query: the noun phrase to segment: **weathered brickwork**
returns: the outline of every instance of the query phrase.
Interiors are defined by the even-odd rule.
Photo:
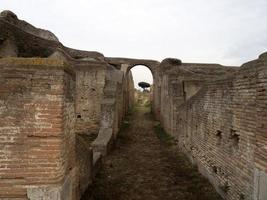
[[[137,65],[147,66],[153,74],[153,95],[152,110],[167,132],[176,138],[179,146],[198,167],[200,171],[208,178],[223,198],[230,200],[267,200],[267,65],[267,53],[261,55],[257,60],[247,63],[240,67],[228,67],[215,64],[203,64],[183,63],[177,59],[166,59],[161,62],[150,60],[105,57],[101,53],[76,50],[63,46],[52,32],[36,28],[18,18],[15,14],[9,11],[0,12],[0,199],[18,199],[77,200],[91,183],[101,164],[102,157],[108,155],[117,136],[121,124],[127,111],[134,103],[134,86],[130,69]],[[92,134],[97,137],[92,139]]]
[[[261,187],[255,188],[254,175],[255,171],[267,171],[266,161],[266,132],[264,116],[266,115],[266,61],[262,59],[245,64],[234,74],[224,77],[218,77],[215,81],[210,80],[202,86],[198,93],[187,101],[175,97],[178,96],[184,96],[185,88],[183,84],[176,84],[171,75],[165,77],[169,82],[163,80],[163,86],[169,94],[164,101],[169,98],[167,105],[162,105],[163,109],[162,113],[173,110],[172,116],[164,114],[162,116],[165,127],[170,133],[178,139],[179,145],[190,158],[193,162],[197,164],[201,172],[208,177],[222,196],[226,199],[253,199],[253,194],[255,194],[254,199],[264,199],[258,196],[265,195],[263,191],[254,191]],[[175,82],[179,82],[184,78],[178,77]],[[266,189],[266,186],[260,185]]]
[[[93,133],[97,133],[99,129],[99,125],[101,117],[101,106],[100,102],[102,101],[103,92],[105,81],[106,63],[94,62],[88,62],[85,64],[81,65],[75,65],[76,73],[76,90],[77,94],[76,99],[76,133],[88,134]]]
[[[15,59],[0,59],[0,78],[1,82],[0,87],[0,133],[1,137],[0,144],[0,164],[0,198],[7,197],[26,197],[26,190],[28,186],[37,185],[55,184],[64,181],[64,178],[74,166],[75,159],[73,146],[74,148],[75,137],[73,132],[74,128],[74,101],[75,75],[72,70],[60,61],[44,59]]]
[[[168,133],[173,134],[176,128],[175,123],[178,120],[175,114],[176,110],[176,107],[182,104],[196,93],[205,83],[207,81],[215,79],[219,77],[225,76],[234,72],[238,68],[226,67],[216,64],[200,64],[180,63],[179,60],[173,59],[166,59],[159,65],[159,77],[157,82],[155,86],[159,91],[158,98],[159,96],[159,103],[157,103],[157,112],[160,113],[160,120],[163,125],[165,129]]]

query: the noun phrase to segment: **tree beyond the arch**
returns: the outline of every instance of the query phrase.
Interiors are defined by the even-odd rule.
[[[146,82],[139,82],[138,85],[140,87],[144,90],[142,91],[146,91],[147,90],[145,89],[150,87],[150,84]]]

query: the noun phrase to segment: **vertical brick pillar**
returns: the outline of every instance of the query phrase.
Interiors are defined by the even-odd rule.
[[[76,190],[71,176],[75,176],[75,142],[74,125],[75,115],[74,108],[75,74],[71,68],[59,60],[35,58],[5,58],[0,60],[0,168],[0,198],[23,198],[36,199],[47,196],[45,199],[71,199],[73,195],[72,190]],[[63,195],[69,196],[64,198]]]

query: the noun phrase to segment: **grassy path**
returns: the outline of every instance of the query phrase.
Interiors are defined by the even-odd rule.
[[[175,142],[168,136],[164,132],[150,114],[148,107],[139,105],[129,117],[130,126],[120,132],[115,149],[107,158],[103,164],[103,168],[97,176],[92,187],[89,188],[82,200],[215,200],[220,199],[210,184],[197,171],[177,149],[174,144]]]

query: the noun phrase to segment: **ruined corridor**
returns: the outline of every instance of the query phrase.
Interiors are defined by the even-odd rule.
[[[7,200],[77,200],[82,198],[109,199],[186,199],[211,200],[221,198],[228,200],[267,200],[267,53],[260,54],[256,59],[239,66],[225,66],[218,64],[186,63],[176,58],[167,58],[161,61],[142,59],[119,58],[107,57],[98,52],[72,49],[63,45],[54,34],[49,31],[37,28],[19,18],[9,10],[0,13],[0,199]],[[153,83],[149,97],[151,101],[151,114],[145,105],[133,107],[137,104],[131,68],[138,65],[143,65],[149,68],[153,76]]]
[[[155,200],[208,200],[217,200],[221,199],[217,194],[210,183],[198,173],[197,169],[190,164],[187,159],[176,147],[176,142],[164,132],[152,115],[149,104],[139,102],[131,111],[128,115],[122,129],[119,133],[115,148],[103,163],[103,167],[100,171],[91,187],[89,187],[82,200],[142,200],[146,199]]]

